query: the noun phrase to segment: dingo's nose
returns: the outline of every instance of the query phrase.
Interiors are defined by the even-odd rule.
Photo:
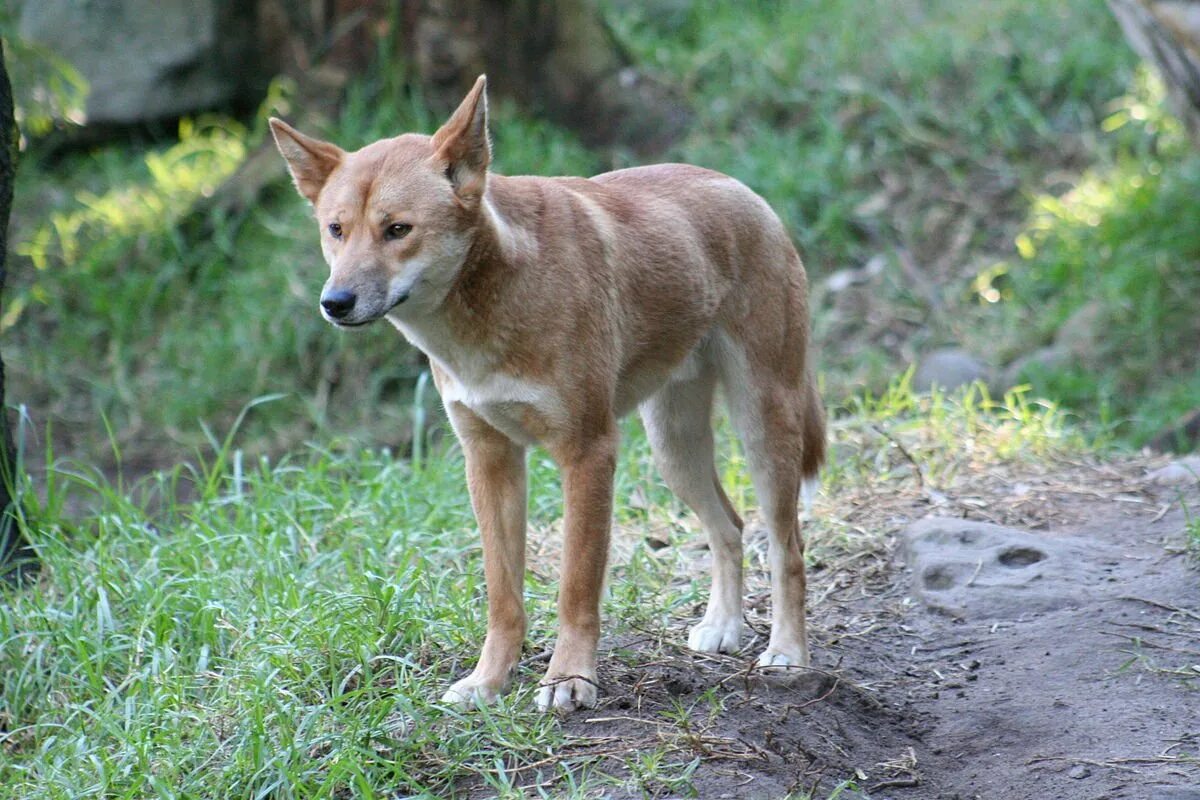
[[[321,297],[320,304],[329,316],[336,319],[341,319],[348,315],[354,307],[356,302],[356,295],[352,292],[344,290],[333,289],[325,292]]]

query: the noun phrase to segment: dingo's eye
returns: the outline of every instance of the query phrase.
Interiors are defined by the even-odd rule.
[[[335,222],[328,225],[328,231],[333,238],[339,240],[343,238],[343,229],[340,223]]]
[[[412,225],[401,223],[392,223],[385,228],[384,237],[387,240],[397,240],[402,238],[408,234],[412,229]]]

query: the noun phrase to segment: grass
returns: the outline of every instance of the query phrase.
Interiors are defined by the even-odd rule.
[[[1184,509],[1186,522],[1184,532],[1185,536],[1186,546],[1192,557],[1200,561],[1200,516],[1184,502],[1182,504]]]
[[[88,466],[62,461],[51,472],[44,500],[30,509],[31,536],[44,565],[36,587],[3,590],[0,620],[0,797],[209,797],[446,796],[473,786],[501,796],[530,796],[516,787],[542,783],[547,796],[593,796],[607,786],[632,791],[687,793],[697,762],[688,736],[722,711],[717,694],[691,708],[664,709],[665,734],[656,747],[601,760],[576,752],[556,721],[531,708],[538,665],[522,668],[517,690],[491,710],[465,715],[439,704],[440,691],[471,664],[483,636],[482,575],[458,449],[447,436],[435,435],[419,463],[380,449],[343,453],[314,449],[275,462],[249,457],[226,438],[201,462],[154,475],[131,487],[113,485]],[[957,398],[914,398],[900,382],[884,397],[862,400],[839,428],[828,491],[846,492],[865,471],[882,472],[881,492],[911,480],[895,443],[899,441],[929,481],[945,480],[952,464],[1030,459],[1075,447],[1052,408],[984,401],[977,391]],[[617,567],[605,608],[607,637],[635,631],[677,639],[706,591],[679,545],[698,535],[695,521],[656,479],[641,428],[629,423],[619,469],[617,525],[635,538]],[[557,476],[547,458],[537,450],[531,456],[531,527],[535,541],[551,534],[560,514]],[[553,568],[534,560],[527,585],[534,649],[553,640]],[[845,536],[834,515],[810,526],[814,562],[881,544],[882,531],[870,542]],[[736,450],[728,448],[722,468],[732,495],[746,498],[750,490]],[[644,533],[666,527],[675,546],[654,549]],[[970,449],[949,450],[945,441],[972,442]],[[857,443],[863,430],[887,433]],[[196,499],[180,499],[186,484]]]
[[[1200,385],[1200,368],[1193,348],[1181,344],[1200,341],[1200,327],[1190,301],[1200,289],[1200,235],[1176,222],[1200,212],[1200,162],[1176,120],[1162,110],[1162,85],[1147,71],[1141,71],[1134,92],[1117,102],[1103,126],[1121,134],[1130,141],[1113,163],[1092,169],[1065,195],[1036,197],[1027,229],[1018,237],[1019,257],[1000,265],[997,298],[1009,307],[1002,319],[1009,328],[1026,332],[1016,342],[1025,348],[1052,340],[1063,325],[1090,312],[1092,329],[1082,331],[1066,365],[1028,369],[1026,376],[1040,392],[1078,410],[1103,408],[1117,434],[1139,445],[1173,419],[1194,408]]]

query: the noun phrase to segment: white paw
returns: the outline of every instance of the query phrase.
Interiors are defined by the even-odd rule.
[[[540,711],[557,710],[568,712],[581,708],[594,708],[597,703],[597,687],[595,682],[581,677],[552,677],[548,675],[543,681],[537,696],[537,706]]]
[[[494,702],[499,693],[499,689],[488,684],[471,675],[456,682],[445,692],[441,702],[463,708],[472,708],[490,704]]]
[[[736,616],[716,621],[703,620],[692,627],[689,632],[688,641],[689,649],[701,652],[718,653],[733,653],[738,650],[742,628],[742,620]]]
[[[784,672],[809,666],[809,660],[805,651],[801,648],[786,651],[781,648],[771,646],[760,655],[757,661],[757,668],[770,672]]]

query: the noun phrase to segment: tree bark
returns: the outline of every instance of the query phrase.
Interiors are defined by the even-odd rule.
[[[17,508],[13,493],[17,482],[16,460],[4,397],[4,372],[2,359],[0,359],[0,576],[19,575],[34,564],[34,554],[24,537],[17,521]],[[6,274],[7,232],[13,193],[13,180],[15,175],[18,135],[15,120],[11,86],[6,69],[2,43],[0,43],[0,292],[2,292]]]
[[[1162,76],[1176,112],[1184,123],[1193,142],[1200,145],[1200,0],[1109,0],[1109,5],[1133,49],[1143,58],[1153,63]]]

